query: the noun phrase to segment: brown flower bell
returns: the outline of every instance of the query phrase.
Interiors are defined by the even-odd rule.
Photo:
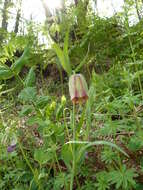
[[[82,74],[74,74],[70,76],[69,81],[69,91],[71,99],[73,103],[77,104],[81,102],[81,103],[86,102],[86,101],[88,98],[88,89],[86,81]]]

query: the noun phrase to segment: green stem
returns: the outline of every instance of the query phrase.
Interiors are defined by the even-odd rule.
[[[75,173],[75,145],[73,142],[73,157],[72,168],[71,181],[70,186],[70,190],[73,190],[73,186]],[[75,141],[76,134],[75,123],[75,104],[73,104],[73,114],[72,118],[73,122],[72,121],[73,125],[72,127],[73,129],[73,141]]]
[[[18,142],[21,152],[26,163],[30,169],[33,174],[34,178],[34,179],[36,183],[39,187],[40,190],[40,186],[37,178],[35,172],[32,167],[32,166],[29,161],[28,158],[27,158],[23,148],[22,145],[18,139]]]
[[[64,94],[64,88],[63,77],[61,68],[59,67],[60,78],[62,86],[62,94]]]
[[[65,110],[64,108],[63,114],[64,118],[64,122],[66,129],[67,136],[69,141],[70,141],[70,136],[67,124],[66,119],[65,111],[69,109],[67,107]],[[69,144],[70,150],[73,156],[72,146],[71,143]]]
[[[58,168],[60,172],[61,173],[62,173],[60,165],[58,159],[57,154],[55,152],[55,157],[58,167]]]
[[[64,108],[63,114],[64,118],[64,122],[66,129],[67,136],[69,141],[70,141],[70,136],[67,124],[66,120],[66,116],[65,111],[69,109],[67,108],[65,110]],[[69,111],[70,111],[71,110],[69,110]],[[71,144],[70,143],[70,145],[71,145]],[[71,148],[71,150],[72,150],[72,149]]]

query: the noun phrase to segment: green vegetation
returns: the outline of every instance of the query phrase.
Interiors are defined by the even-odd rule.
[[[67,1],[63,1],[62,8],[51,14],[48,8],[42,0],[46,16],[46,21],[38,26],[32,19],[26,22],[26,32],[21,31],[21,5],[22,1],[19,0],[19,7],[16,15],[14,32],[9,32],[7,26],[9,22],[10,8],[16,5],[15,1],[6,0],[0,3],[3,7],[0,16],[2,23],[0,30],[0,190],[143,190],[143,66],[143,19],[142,15],[143,1],[139,0],[124,1],[124,5],[121,13],[115,13],[111,18],[101,18],[93,8],[92,1],[86,0],[76,0],[68,6]],[[48,47],[40,41],[39,32],[43,34],[49,43]],[[132,15],[132,11],[137,13],[136,19],[135,23],[130,22]]]

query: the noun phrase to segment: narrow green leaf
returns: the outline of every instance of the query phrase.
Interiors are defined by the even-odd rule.
[[[53,44],[53,48],[57,55],[63,68],[68,74],[70,76],[72,74],[72,70],[70,64],[68,53],[68,44],[69,32],[67,32],[64,40],[64,46],[63,51],[57,43],[55,43]]]
[[[65,60],[68,65],[70,65],[70,62],[68,54],[68,47],[69,33],[69,28],[68,31],[67,30],[66,35],[64,41],[64,46],[63,53],[64,51]]]
[[[66,35],[64,41],[64,52],[67,56],[68,54],[68,47],[69,33],[69,29],[66,33]]]
[[[70,68],[69,62],[67,62],[64,54],[62,50],[59,45],[55,43],[53,46],[53,48],[55,51],[58,57],[63,68],[68,74],[69,76],[72,72],[71,67]]]
[[[77,163],[79,161],[82,155],[86,149],[92,146],[99,145],[106,145],[116,149],[120,152],[124,154],[124,155],[128,157],[128,154],[124,151],[118,146],[110,142],[106,141],[97,141],[93,142],[85,141],[70,141],[65,144],[77,144],[86,145],[84,146],[80,149],[77,160]]]

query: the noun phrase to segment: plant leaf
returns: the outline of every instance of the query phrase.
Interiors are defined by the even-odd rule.
[[[63,51],[64,53],[66,65],[67,63],[70,67],[70,63],[68,53],[68,47],[69,33],[69,28],[68,31],[67,30],[66,35],[64,41],[64,47]],[[70,72],[70,74],[71,74],[71,73]]]
[[[38,96],[36,103],[36,107],[40,108],[41,109],[42,109],[46,106],[49,101],[49,97],[47,96],[40,96],[39,98]]]
[[[53,158],[53,154],[50,152],[46,151],[43,149],[36,149],[34,155],[34,159],[40,163],[41,164],[45,164],[46,163]]]
[[[81,156],[86,149],[92,146],[99,145],[107,145],[116,149],[120,152],[124,154],[124,155],[128,157],[128,154],[121,149],[121,148],[114,144],[110,142],[106,141],[97,141],[93,142],[85,141],[70,141],[65,144],[79,144],[83,145],[82,144],[86,146],[84,146],[80,149],[79,154],[77,158],[77,163],[79,161]]]
[[[24,88],[20,93],[18,97],[20,99],[24,101],[30,101],[31,102],[36,100],[36,92],[37,94],[36,89],[35,87],[26,87],[28,88]]]
[[[32,112],[33,111],[33,107],[30,105],[25,105],[22,109],[19,114],[20,117],[26,116]]]
[[[31,87],[35,85],[36,77],[34,70],[34,67],[30,67],[32,68],[30,69],[28,74],[25,80],[25,86],[27,87]]]
[[[12,72],[8,67],[4,65],[0,65],[0,80],[3,80],[12,78],[14,76]]]
[[[54,46],[52,46],[58,57],[63,68],[68,74],[70,76],[72,74],[72,70],[70,64],[68,53],[68,44],[69,34],[69,30],[68,30],[65,37],[64,42],[64,46],[63,50],[60,48],[59,44],[55,43],[52,45]]]
[[[28,60],[29,56],[29,51],[30,53],[29,47],[26,47],[21,57],[13,64],[12,63],[11,69],[15,72],[13,73],[18,74],[21,70],[24,65],[24,63],[25,65]]]

